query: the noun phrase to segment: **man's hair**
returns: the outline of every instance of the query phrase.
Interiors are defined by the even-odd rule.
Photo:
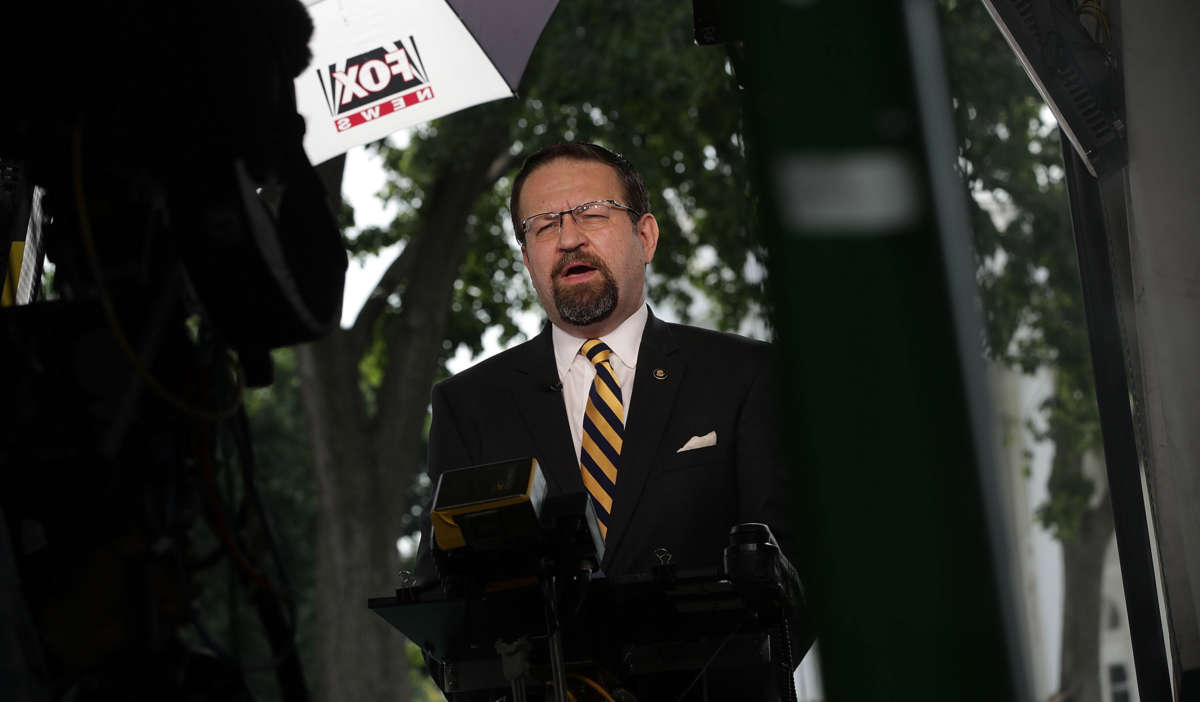
[[[518,242],[524,247],[525,240],[518,208],[520,195],[527,177],[538,168],[556,159],[567,159],[599,162],[609,166],[615,170],[624,190],[624,204],[632,208],[640,215],[650,211],[650,202],[643,179],[634,167],[621,155],[595,144],[579,142],[564,142],[545,147],[528,157],[514,180],[510,198],[510,214]]]

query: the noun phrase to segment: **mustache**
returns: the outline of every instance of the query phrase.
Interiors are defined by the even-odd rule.
[[[552,276],[556,277],[572,265],[583,263],[603,272],[607,272],[607,267],[603,261],[595,255],[587,252],[577,251],[565,253],[555,266],[552,272]]]

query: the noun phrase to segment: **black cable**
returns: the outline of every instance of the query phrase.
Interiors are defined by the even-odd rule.
[[[279,547],[255,480],[253,448],[250,439],[248,416],[243,405],[235,417],[234,434],[245,493],[256,511],[284,590],[279,598],[272,597],[272,592],[260,589],[254,593],[255,604],[266,636],[274,653],[276,677],[283,699],[295,702],[307,702],[310,697],[296,645],[297,608],[295,593],[288,578]],[[287,616],[278,608],[279,600],[283,600]]]
[[[716,648],[706,662],[691,681],[684,689],[676,700],[676,702],[682,702],[688,693],[703,676],[719,654],[728,643],[742,628],[753,616],[753,612],[747,612],[746,616],[730,631]]]
[[[212,653],[224,662],[233,666],[241,667],[241,664],[225,647],[221,646],[201,622],[193,602],[192,592],[182,554],[178,548],[172,548],[174,562],[176,567],[177,585],[186,607],[190,623],[195,632]]]
[[[246,672],[276,670],[298,664],[293,638],[289,645],[277,651],[273,650],[271,658],[261,662],[248,663],[241,660],[224,646],[219,643],[214,635],[203,625],[195,608],[192,604],[192,594],[182,556],[176,550],[175,559],[178,586],[187,604],[188,618],[193,630],[212,653],[229,665]],[[294,693],[288,695],[288,689],[294,689],[294,685],[287,685],[283,691],[285,700],[309,700],[306,684],[300,694]],[[260,588],[255,594],[254,602],[262,617],[261,599],[271,597],[268,592]],[[295,680],[293,674],[289,671],[289,678]],[[277,630],[277,623],[272,623],[272,627]],[[268,643],[273,643],[268,636]],[[303,685],[302,676],[300,680]]]
[[[189,619],[193,629],[207,647],[221,660],[244,671],[277,670],[295,656],[294,637],[289,639],[293,645],[276,648],[276,641],[272,640],[272,632],[278,633],[278,621],[272,620],[263,622],[265,628],[271,628],[267,633],[268,642],[272,647],[272,657],[265,662],[249,664],[242,661],[228,649],[220,644],[201,622],[192,601],[192,593],[186,565],[178,547],[172,547],[176,568],[178,586],[186,603]],[[278,590],[259,573],[243,571],[244,582],[258,584],[251,591],[254,603],[262,616],[264,602],[273,602],[272,594]],[[243,561],[245,567],[250,567],[243,544],[233,542],[241,540],[226,527],[226,538],[231,540],[219,549],[224,555]],[[212,484],[210,492],[216,503],[209,508],[222,512],[225,526],[229,524],[229,506],[221,500],[220,491],[215,489],[215,474],[209,478]],[[289,696],[284,689],[284,700],[308,700],[307,689],[301,695]],[[215,531],[218,527],[215,516],[209,527]],[[212,455],[203,459],[208,463],[214,463]],[[216,439],[211,433],[205,439]]]
[[[777,668],[778,680],[781,698],[785,702],[797,702],[797,697],[793,680],[793,671],[794,667],[789,624],[785,615],[771,633],[772,657]],[[779,656],[774,655],[776,651],[780,652]]]
[[[255,468],[253,448],[251,443],[248,416],[243,405],[236,418],[237,423],[235,434],[239,456],[239,463],[242,469],[244,488],[249,496],[252,505],[258,514],[272,559],[275,564],[289,610],[293,634],[297,620],[295,591],[287,571],[277,537],[271,524],[255,478]]]

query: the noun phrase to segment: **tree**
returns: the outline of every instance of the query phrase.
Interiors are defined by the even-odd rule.
[[[1045,428],[1036,432],[1037,439],[1054,443],[1048,501],[1038,508],[1039,521],[1062,543],[1064,563],[1064,612],[1060,687],[1061,699],[1088,702],[1100,699],[1099,655],[1102,567],[1113,532],[1112,513],[1103,471],[1085,471],[1085,461],[1099,456],[1099,427],[1077,264],[1066,204],[1061,150],[1056,126],[981,2],[942,0],[941,5],[960,142],[959,164],[970,189],[979,287],[986,324],[988,354],[992,359],[1031,374],[1042,367],[1054,370],[1052,393],[1041,406]]]
[[[389,227],[364,232],[347,246],[358,255],[398,241],[403,248],[351,326],[296,351],[318,490],[317,569],[316,579],[322,699],[402,699],[407,677],[402,639],[364,609],[365,597],[390,593],[397,584],[397,537],[411,530],[420,507],[411,488],[423,469],[429,388],[460,344],[478,353],[484,330],[497,327],[504,342],[519,334],[512,313],[535,304],[506,218],[508,182],[526,154],[552,141],[595,140],[627,155],[643,172],[664,232],[653,268],[652,297],[686,320],[696,293],[711,300],[717,326],[733,327],[758,305],[761,282],[752,273],[763,254],[750,235],[751,208],[742,147],[739,98],[722,52],[693,46],[690,5],[664,7],[624,1],[563,4],[551,20],[529,65],[519,98],[477,107],[418,129],[406,149],[379,145],[391,173],[385,195],[400,204],[401,213]]]

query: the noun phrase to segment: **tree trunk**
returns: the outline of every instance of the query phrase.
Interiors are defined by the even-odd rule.
[[[409,237],[395,269],[384,276],[389,289],[377,290],[352,330],[341,330],[297,350],[303,397],[319,494],[316,595],[320,663],[319,700],[363,702],[410,699],[409,673],[402,636],[365,606],[369,597],[390,595],[398,585],[396,540],[402,535],[401,518],[409,508],[404,495],[424,466],[422,445],[429,393],[442,350],[453,287],[466,252],[466,220],[476,200],[502,174],[497,164],[507,161],[509,144],[506,111],[472,111],[470,124],[460,115],[443,122],[445,132],[457,130],[472,136],[439,168],[420,212],[420,231]],[[359,364],[373,334],[385,333],[387,361],[372,417],[360,390]],[[384,303],[390,294],[403,290],[399,312]]]
[[[339,332],[321,341],[298,349],[302,397],[309,429],[318,489],[318,512],[316,558],[316,618],[319,662],[317,680],[318,700],[406,700],[408,687],[403,638],[366,609],[366,598],[389,593],[378,575],[395,569],[393,556],[374,542],[370,507],[371,479],[376,472],[375,459],[371,454],[365,411],[358,386],[357,357],[346,348],[346,335]]]
[[[1102,581],[1105,558],[1114,530],[1111,505],[1106,485],[1102,482],[1097,488],[1104,491],[1104,498],[1085,512],[1076,537],[1062,542],[1064,565],[1064,600],[1061,663],[1060,694],[1063,702],[1101,702],[1100,669],[1100,642],[1102,622]]]

